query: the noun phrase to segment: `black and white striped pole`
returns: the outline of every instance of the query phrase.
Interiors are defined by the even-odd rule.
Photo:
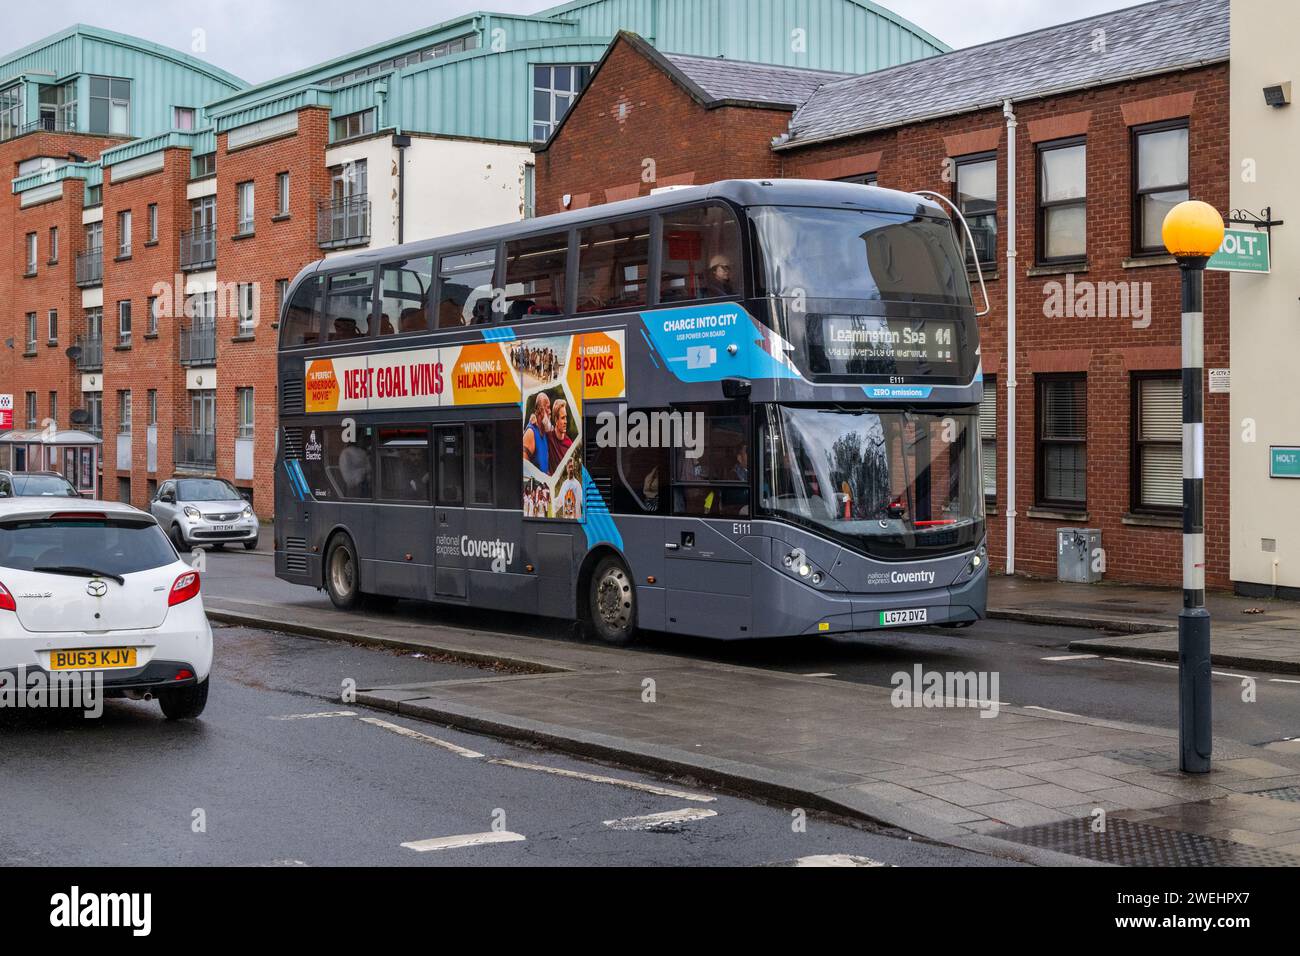
[[[1224,226],[1221,215],[1205,202],[1189,201],[1176,205],[1163,222],[1163,240],[1168,251],[1177,258],[1181,272],[1183,560],[1183,607],[1179,617],[1179,720],[1180,770],[1190,773],[1209,773],[1212,753],[1211,624],[1205,600],[1203,333],[1203,279],[1207,262],[1223,242]]]

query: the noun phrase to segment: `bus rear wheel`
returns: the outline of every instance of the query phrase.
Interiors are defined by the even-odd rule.
[[[361,598],[359,583],[359,565],[355,548],[350,538],[345,534],[340,534],[331,540],[326,552],[324,577],[327,592],[333,604],[338,608],[344,610],[351,610],[357,607]]]
[[[613,645],[624,645],[633,641],[636,631],[636,601],[635,586],[627,569],[618,558],[608,557],[600,562],[591,578],[589,601],[589,614],[592,630],[602,640]]]

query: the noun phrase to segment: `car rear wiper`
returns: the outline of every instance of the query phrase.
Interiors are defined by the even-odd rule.
[[[37,572],[60,574],[75,576],[81,576],[107,578],[115,581],[120,585],[124,586],[125,580],[123,576],[90,568],[75,566],[39,566],[32,569]]]

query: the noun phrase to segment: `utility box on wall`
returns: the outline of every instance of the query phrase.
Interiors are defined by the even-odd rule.
[[[1101,553],[1101,529],[1057,528],[1058,550],[1058,581],[1069,583],[1096,583],[1102,580],[1104,564]]]

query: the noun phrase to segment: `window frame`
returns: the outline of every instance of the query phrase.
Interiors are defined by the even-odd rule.
[[[1086,263],[1088,259],[1088,235],[1087,212],[1088,185],[1087,142],[1086,134],[1036,144],[1035,155],[1035,205],[1036,237],[1035,258],[1038,265],[1054,265]],[[1051,151],[1084,147],[1084,194],[1082,199],[1072,199],[1048,201],[1043,198],[1043,187],[1044,157]],[[1081,205],[1084,211],[1084,250],[1081,255],[1049,257],[1046,252],[1047,246],[1047,210]]]
[[[1176,506],[1151,505],[1144,503],[1142,491],[1142,449],[1151,446],[1173,447],[1178,449],[1181,462],[1181,413],[1180,418],[1180,438],[1176,441],[1143,440],[1140,435],[1141,415],[1141,387],[1143,382],[1156,381],[1166,381],[1178,383],[1181,404],[1182,376],[1181,370],[1144,370],[1130,373],[1130,453],[1129,458],[1130,480],[1130,513],[1157,516],[1177,516],[1182,514],[1182,503]]]
[[[745,446],[750,464],[748,479],[703,478],[696,480],[686,480],[679,477],[685,448],[676,447],[670,449],[668,457],[669,477],[665,516],[697,518],[728,518],[737,517],[720,511],[698,513],[678,506],[678,490],[703,488],[720,492],[727,489],[744,489],[747,497],[746,516],[753,517],[756,502],[755,485],[756,476],[754,450],[757,445],[756,431],[757,421],[749,402],[732,402],[710,403],[688,402],[670,404],[669,412],[680,412],[683,416],[700,413],[705,430],[701,438],[706,454],[710,420],[725,419],[741,419]]]
[[[234,236],[238,237],[255,235],[255,180],[245,180],[236,184],[236,220]],[[247,198],[247,217],[245,220],[245,198]]]
[[[595,63],[529,63],[529,141],[535,143],[547,142],[590,82],[595,69]],[[573,84],[570,90],[560,90],[555,86],[556,69],[569,69]],[[548,95],[549,118],[543,120],[536,116],[536,95],[542,91]],[[569,96],[570,101],[564,112],[557,117],[555,113],[556,94]],[[548,71],[549,86],[537,86],[537,72],[540,68]],[[536,136],[537,126],[546,126],[546,135],[540,138]],[[579,71],[584,68],[587,72],[579,87]]]
[[[965,218],[965,213],[961,206],[960,189],[961,167],[992,162],[995,195],[993,201],[994,208],[991,214],[979,214],[992,216],[994,224],[993,248],[991,258],[987,260],[976,259],[973,246],[964,257],[968,271],[975,271],[977,263],[980,269],[996,268],[998,257],[998,244],[1001,238],[1002,224],[999,219],[999,211],[1002,189],[998,180],[999,168],[999,150],[995,149],[959,156],[949,157],[953,164],[953,177],[951,193],[952,202]],[[959,237],[963,246],[965,241],[965,236],[963,231]]]
[[[1131,253],[1135,257],[1168,255],[1163,245],[1150,247],[1143,246],[1143,219],[1142,200],[1147,195],[1165,192],[1185,191],[1190,197],[1191,159],[1192,142],[1189,116],[1131,127],[1129,133],[1130,162],[1131,222]],[[1187,171],[1188,181],[1180,185],[1163,185],[1155,188],[1139,189],[1140,136],[1180,129],[1187,130]]]
[[[33,231],[25,234],[25,251],[24,276],[28,277],[37,275],[37,264],[39,256],[39,241],[37,232]]]
[[[146,244],[154,243],[158,242],[158,203],[150,203],[147,207],[147,233]]]
[[[289,171],[281,171],[276,173],[276,200],[277,204],[274,218],[287,218],[290,214],[290,196],[291,180]]]
[[[117,334],[116,339],[118,347],[129,347],[132,343],[133,322],[132,309],[132,303],[130,299],[118,300],[117,307]],[[126,325],[124,330],[122,319],[126,319]]]
[[[253,386],[238,386],[236,390],[236,439],[253,439],[255,435],[255,391]]]
[[[119,210],[116,217],[118,250],[117,259],[126,259],[131,257],[133,242],[133,218],[131,209]]]
[[[49,227],[49,240],[50,251],[47,265],[54,265],[58,263],[60,250],[59,245],[60,236],[59,231],[58,225]]]
[[[999,462],[997,453],[999,434],[997,375],[985,375],[983,381],[983,388],[986,395],[991,393],[993,398],[992,403],[993,420],[992,424],[993,434],[991,438],[986,438],[981,434],[979,438],[981,445],[981,485],[983,485],[983,463],[984,447],[986,443],[992,443],[994,450],[994,460],[993,491],[991,495],[985,488],[984,493],[986,508],[996,507],[998,495]],[[977,429],[981,426],[977,415]]]
[[[57,345],[58,339],[58,309],[49,309],[47,312],[47,345]]]
[[[1056,372],[1052,373],[1034,373],[1035,402],[1034,417],[1035,505],[1044,509],[1065,512],[1085,512],[1087,508],[1088,483],[1087,478],[1088,459],[1087,450],[1089,442],[1087,432],[1088,398],[1088,377],[1086,372]],[[1082,385],[1084,404],[1084,437],[1080,439],[1044,439],[1043,434],[1046,409],[1045,394],[1048,385],[1062,382],[1078,382]],[[1082,501],[1077,501],[1049,498],[1045,493],[1047,472],[1046,457],[1048,449],[1059,446],[1072,446],[1082,445],[1084,449],[1084,497]]]

